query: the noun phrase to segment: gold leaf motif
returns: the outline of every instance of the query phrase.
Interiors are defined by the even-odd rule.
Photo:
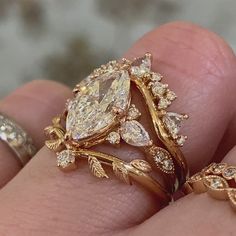
[[[56,150],[60,147],[63,142],[63,140],[62,139],[58,139],[56,140],[49,140],[45,141],[45,145],[50,149],[55,151]]]
[[[143,160],[137,160],[139,159],[135,160],[134,160],[130,162],[131,165],[137,169],[146,173],[150,172],[152,169],[150,165],[147,161]]]
[[[52,122],[54,126],[60,126],[60,122],[61,120],[60,116],[57,116],[53,118]]]
[[[62,128],[51,126],[49,126],[45,128],[45,131],[46,135],[53,136],[53,135],[57,137],[58,138],[63,138],[65,134],[65,132]]]
[[[116,161],[112,163],[112,167],[115,175],[121,180],[128,184],[131,184],[131,182],[129,178],[128,171],[122,163]]]
[[[99,178],[109,178],[103,168],[101,164],[97,158],[93,156],[89,156],[88,161],[88,162],[90,169],[94,176],[98,177]]]
[[[55,135],[59,138],[63,138],[65,134],[65,131],[63,129],[59,128],[54,128],[54,131]]]

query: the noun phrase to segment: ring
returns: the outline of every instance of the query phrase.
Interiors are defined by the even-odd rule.
[[[19,126],[16,122],[9,118],[5,115],[1,113],[0,114],[0,140],[4,141],[11,149],[16,155],[22,166],[26,165],[27,162],[34,156],[36,152],[36,148],[33,144],[32,138]]]
[[[132,183],[133,180],[140,183],[145,187],[153,191],[159,196],[161,191],[170,200],[169,195],[179,189],[184,183],[188,175],[188,167],[185,159],[180,149],[187,137],[183,135],[179,135],[180,126],[182,121],[188,118],[187,115],[168,112],[166,110],[176,98],[175,93],[169,89],[167,84],[161,83],[162,75],[151,71],[151,64],[152,58],[150,53],[146,53],[142,58],[136,58],[132,61],[125,59],[121,61],[111,61],[95,70],[75,87],[73,91],[74,95],[73,99],[67,102],[65,110],[62,115],[54,118],[51,126],[45,128],[45,132],[49,139],[45,143],[48,148],[57,152],[57,164],[62,170],[74,169],[77,165],[78,159],[87,159],[90,169],[95,176],[108,178],[103,166],[111,166],[115,175],[123,180],[127,183]],[[121,146],[123,142],[141,149],[145,155],[146,160],[135,159],[128,163],[118,158],[107,154],[94,151],[89,148],[105,142],[117,147]],[[155,132],[162,145],[158,146],[156,140],[152,140],[149,134],[139,120],[141,113],[132,101],[131,90],[131,84],[134,84],[138,89],[148,108]],[[156,173],[163,178],[166,188],[162,187],[155,178]],[[152,186],[152,181],[156,182],[156,187]]]
[[[236,209],[236,166],[232,166],[225,163],[213,163],[206,167],[200,172],[194,175],[187,180],[184,186],[185,192],[190,193],[194,192],[198,194],[207,192],[210,196],[216,199],[221,200],[228,200],[235,211]]]

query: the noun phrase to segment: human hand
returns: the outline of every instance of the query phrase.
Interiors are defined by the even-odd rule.
[[[131,187],[119,182],[116,178],[107,180],[99,180],[90,175],[86,166],[81,163],[78,171],[67,173],[62,173],[56,168],[54,154],[43,147],[43,128],[48,125],[51,117],[62,111],[66,99],[72,95],[67,87],[54,82],[42,81],[35,81],[19,89],[0,102],[0,111],[13,118],[25,128],[33,138],[38,148],[42,148],[32,160],[21,170],[13,155],[0,143],[0,181],[2,188],[0,192],[0,235],[144,235],[231,235],[234,229],[234,213],[226,203],[211,199],[205,194],[197,195],[191,194],[179,200],[160,211],[160,206],[154,196],[135,185]],[[194,25],[181,22],[177,22],[162,26],[146,35],[136,43],[132,47],[124,56],[128,58],[139,56],[148,51],[154,55],[153,70],[164,74],[170,87],[174,89],[179,98],[172,104],[172,109],[186,112],[191,117],[184,127],[183,131],[189,138],[183,149],[185,155],[192,173],[202,168],[211,161],[220,160],[225,156],[224,162],[235,164],[236,149],[225,155],[235,145],[236,135],[235,99],[236,84],[235,80],[236,70],[236,64],[235,55],[222,39],[213,33]],[[126,148],[113,150],[115,154],[126,158],[141,155],[128,147]],[[109,147],[101,145],[100,149],[106,151]],[[14,179],[7,183],[10,178],[15,175]]]

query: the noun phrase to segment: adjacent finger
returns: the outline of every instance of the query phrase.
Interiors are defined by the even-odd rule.
[[[136,235],[147,235],[152,236],[156,235],[156,232],[161,232],[161,236],[174,235],[193,235],[191,236],[204,235],[208,236],[211,235],[229,235],[234,234],[235,228],[235,214],[228,201],[221,201],[214,199],[205,193],[201,194],[192,194],[178,201],[173,205],[166,208],[157,215],[153,217],[135,229],[133,231],[129,236]],[[236,165],[236,145],[226,156],[222,161],[231,165]]]
[[[24,211],[24,216],[35,230],[40,230],[39,225],[43,224],[48,231],[53,230],[65,236],[69,228],[71,234],[110,234],[115,231],[121,231],[141,222],[158,210],[158,204],[153,196],[136,186],[127,186],[114,179],[103,181],[96,179],[90,175],[86,164],[77,171],[69,174],[63,174],[57,170],[54,163],[55,155],[44,149],[37,156],[1,193],[0,197],[4,204],[0,209],[8,220],[10,206],[20,212]],[[188,113],[191,117],[184,130],[189,137],[189,141],[184,151],[192,167],[197,163],[198,167],[211,158],[232,116],[233,103],[225,91],[232,91],[232,81],[235,62],[233,53],[219,37],[203,29],[193,25],[184,23],[173,23],[161,27],[145,36],[130,50],[128,56],[141,55],[148,51],[152,53],[154,58],[153,70],[158,71],[166,76],[166,81],[177,94],[179,98],[172,109]],[[17,188],[19,197],[14,197],[13,205],[7,204],[7,196],[11,196]],[[126,153],[117,149],[116,154],[122,153],[121,156],[128,155],[137,155],[136,151],[126,149]],[[33,212],[29,209],[38,209],[40,204],[40,210]],[[23,221],[17,217],[18,222],[24,225]],[[102,151],[107,152],[105,146]],[[225,111],[221,112],[224,105]]]
[[[43,132],[43,128],[47,124],[49,119],[54,115],[62,110],[66,100],[71,94],[70,90],[66,87],[60,84],[54,82],[48,81],[43,81],[36,80],[18,89],[5,98],[0,101],[0,112],[8,116],[20,125],[33,139],[35,145],[37,149],[40,149],[43,145],[44,136]],[[22,168],[21,164],[14,153],[10,149],[7,145],[0,141],[0,187],[6,183]]]

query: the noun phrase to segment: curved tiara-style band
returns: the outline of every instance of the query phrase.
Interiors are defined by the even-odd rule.
[[[183,188],[186,193],[190,193],[194,192],[199,194],[200,193],[204,193],[206,192],[212,197],[219,200],[228,200],[235,211],[236,209],[236,166],[232,166],[225,163],[213,163],[206,167],[200,172],[194,175],[187,180]]]
[[[32,138],[19,126],[16,122],[9,118],[5,115],[0,113],[0,140],[4,141],[11,149],[16,155],[18,159],[23,166],[34,156],[36,152],[36,148],[33,144]]]
[[[181,121],[185,120],[189,116],[171,112],[167,112],[166,109],[176,97],[175,93],[168,88],[168,85],[160,82],[163,76],[157,73],[151,71],[151,54],[147,53],[144,57],[135,59],[132,62],[124,58],[121,62],[112,61],[95,70],[74,88],[74,98],[67,103],[64,113],[60,116],[53,119],[52,126],[47,127],[45,131],[49,139],[45,143],[48,148],[55,151],[62,151],[57,154],[58,166],[65,170],[75,166],[74,164],[80,159],[86,157],[91,170],[94,175],[98,177],[108,177],[103,167],[105,165],[112,166],[114,174],[124,180],[131,176],[139,182],[146,187],[150,185],[151,181],[147,181],[146,175],[153,171],[161,175],[165,183],[166,191],[160,191],[172,193],[180,188],[184,183],[188,174],[188,167],[180,148],[184,142],[187,136],[179,135],[180,125]],[[134,160],[129,163],[104,153],[92,151],[88,148],[105,142],[117,147],[123,142],[141,149],[145,155],[147,161],[141,160]],[[158,146],[150,137],[144,126],[138,121],[141,115],[141,113],[133,103],[131,93],[131,83],[137,87],[141,94],[150,114],[154,129],[158,138],[162,143],[163,147]],[[159,189],[163,188],[158,182]]]

